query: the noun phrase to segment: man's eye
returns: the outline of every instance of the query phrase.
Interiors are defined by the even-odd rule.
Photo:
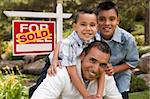
[[[93,63],[96,63],[96,60],[93,58],[92,58],[89,60]]]
[[[107,63],[100,63],[100,67],[106,67],[107,65]]]

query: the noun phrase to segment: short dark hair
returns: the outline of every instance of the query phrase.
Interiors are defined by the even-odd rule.
[[[96,41],[98,40],[91,42],[87,47],[83,49],[83,52],[85,52],[85,54],[89,54],[87,53],[94,47],[98,48],[99,50],[103,52],[111,55],[111,50],[109,46],[106,42],[102,41]]]
[[[104,1],[106,2],[99,3],[99,4],[96,9],[96,15],[98,15],[100,11],[104,10],[108,10],[113,9],[116,11],[117,17],[118,15],[118,8],[116,4],[111,1]]]
[[[76,12],[78,13],[75,13],[73,17],[74,21],[73,23],[76,23],[78,20],[80,14],[95,14],[96,16],[96,14],[95,10],[90,8],[85,7],[80,9]]]

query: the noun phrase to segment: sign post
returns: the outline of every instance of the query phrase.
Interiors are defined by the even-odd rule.
[[[37,18],[56,18],[56,29],[57,37],[56,41],[58,42],[58,41],[62,40],[63,26],[63,18],[67,18],[71,17],[72,14],[70,13],[63,13],[62,0],[58,0],[56,11],[56,13],[52,13],[40,12],[36,12],[20,11],[4,11],[4,13],[6,16],[13,17],[22,17]],[[22,53],[21,55],[28,55],[29,53],[28,54],[26,53],[27,54],[23,53],[25,54]],[[53,49],[54,48],[50,48],[49,50]],[[16,55],[20,55],[18,54],[13,54]],[[40,53],[35,53],[38,54]],[[29,32],[31,32],[30,30]],[[30,54],[32,54],[31,52]],[[40,54],[42,54],[41,52]],[[43,54],[45,54],[44,52]]]

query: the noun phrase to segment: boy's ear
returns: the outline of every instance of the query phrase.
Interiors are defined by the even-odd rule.
[[[73,29],[75,32],[76,28],[76,23],[73,23]]]
[[[120,17],[118,17],[117,21],[118,21],[117,25],[121,24],[120,23]]]

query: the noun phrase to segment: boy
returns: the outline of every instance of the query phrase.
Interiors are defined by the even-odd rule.
[[[88,92],[83,84],[80,79],[77,73],[76,68],[76,61],[77,57],[79,57],[84,47],[86,47],[88,43],[92,42],[95,39],[99,39],[99,35],[97,33],[96,35],[97,29],[97,19],[96,15],[94,11],[90,9],[83,9],[78,12],[75,17],[75,21],[73,24],[73,28],[74,32],[66,39],[61,43],[60,47],[61,47],[59,52],[59,56],[62,60],[61,61],[61,66],[66,66],[70,77],[72,82],[77,89],[83,97],[85,99],[89,96],[90,96],[89,92]],[[103,95],[104,83],[105,73],[103,69],[100,69],[99,72],[100,72],[98,80],[98,86],[97,95],[95,95],[99,98],[97,99],[101,99]],[[52,64],[48,70],[48,72],[50,75],[56,73],[55,68],[57,67],[58,53],[59,45],[58,45],[54,52],[54,58],[53,56]],[[86,82],[87,86],[89,82]],[[91,75],[95,75],[94,73]]]
[[[118,9],[116,5],[113,2],[109,1],[105,1],[107,2],[100,3],[97,7],[97,11],[98,23],[99,25],[98,30],[100,34],[101,38],[101,40],[107,42],[110,47],[112,52],[108,67],[105,70],[108,75],[114,75],[116,82],[117,86],[123,97],[123,99],[128,99],[128,94],[130,83],[131,76],[131,72],[130,69],[135,68],[138,63],[139,57],[138,52],[134,38],[131,34],[126,31],[122,29],[118,26],[119,24]]]

